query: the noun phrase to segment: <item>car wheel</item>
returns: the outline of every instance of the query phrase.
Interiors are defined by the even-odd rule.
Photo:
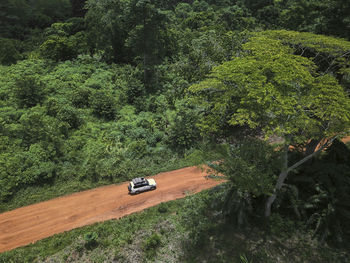
[[[155,187],[151,187],[151,190],[155,190],[157,188]]]
[[[140,193],[141,192],[137,191],[135,193],[136,195]]]

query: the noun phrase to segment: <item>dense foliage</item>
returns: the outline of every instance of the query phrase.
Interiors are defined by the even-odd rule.
[[[217,154],[205,158],[220,161],[211,163],[212,168],[226,175],[229,180],[228,187],[220,197],[227,217],[241,227],[253,219],[263,220],[263,215],[274,218],[277,214],[292,220],[297,220],[322,240],[342,244],[349,242],[349,227],[344,222],[349,219],[350,209],[348,205],[349,193],[349,148],[335,139],[350,133],[350,38],[349,1],[335,0],[268,0],[196,0],[192,1],[128,0],[4,0],[0,5],[0,209],[5,210],[38,200],[31,193],[65,184],[71,186],[70,192],[98,185],[124,181],[136,176],[145,176],[161,170],[195,163],[179,161],[196,155],[204,144]],[[149,236],[143,247],[146,252],[152,247],[160,246],[159,235]],[[98,238],[93,231],[85,239],[94,243]],[[315,152],[318,145],[329,150]],[[265,141],[278,143],[272,147]],[[21,197],[27,201],[15,203]]]
[[[185,105],[179,104],[170,106],[165,95],[146,96],[143,91],[144,86],[138,78],[140,74],[137,68],[129,66],[108,65],[87,56],[73,61],[62,62],[58,64],[43,60],[31,60],[23,61],[9,67],[2,67],[0,80],[2,97],[1,118],[1,196],[2,201],[7,200],[15,190],[27,185],[42,183],[53,180],[58,176],[68,180],[76,178],[97,181],[103,179],[114,181],[121,181],[141,173],[151,173],[150,168],[153,164],[160,164],[174,155],[171,149],[176,149],[181,152],[191,147],[191,142],[197,139],[194,125],[191,121],[193,110]],[[189,125],[188,130],[182,131],[178,125]],[[129,90],[140,90],[139,97]],[[139,101],[137,106],[128,103],[133,100]]]

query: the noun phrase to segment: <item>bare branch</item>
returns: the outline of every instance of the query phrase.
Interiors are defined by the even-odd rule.
[[[328,140],[317,150],[311,154],[307,156],[301,160],[289,167],[286,171],[288,173],[294,169],[298,167],[307,161],[327,147],[332,144],[333,141],[341,135],[337,135]]]

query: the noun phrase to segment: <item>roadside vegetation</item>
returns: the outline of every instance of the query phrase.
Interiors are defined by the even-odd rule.
[[[238,262],[345,262],[350,242],[350,148],[341,142],[341,138],[350,134],[350,19],[350,2],[339,0],[296,1],[292,0],[267,1],[241,0],[200,1],[118,0],[50,0],[44,1],[4,0],[0,6],[0,212],[70,193],[196,164],[209,162],[212,172],[225,174],[229,182],[208,196],[208,192],[150,209],[143,213],[61,234],[30,247],[1,254],[1,259],[16,262],[21,256],[28,262],[52,257],[57,261],[82,261],[96,257],[93,261],[114,260],[136,262],[144,259],[166,261],[165,255],[170,256],[169,261],[194,262],[208,260],[210,256],[220,262],[230,261],[229,255]],[[137,248],[133,258],[126,258],[133,247]],[[189,209],[190,202],[196,202],[196,209]],[[142,238],[134,239],[132,233],[140,233]]]
[[[300,222],[292,220],[286,215],[275,213],[271,216],[271,223],[269,227],[270,234],[266,235],[265,226],[261,225],[259,217],[255,215],[247,217],[250,223],[243,226],[235,224],[234,215],[229,216],[222,212],[225,201],[225,196],[229,190],[228,183],[200,193],[153,207],[141,212],[117,220],[113,220],[84,227],[50,237],[28,246],[0,254],[0,262],[125,262],[232,262],[236,263],[255,262],[342,262],[346,262],[350,259],[345,248],[336,249],[320,243],[313,239],[312,233]]]

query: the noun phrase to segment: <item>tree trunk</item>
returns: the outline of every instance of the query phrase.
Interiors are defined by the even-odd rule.
[[[277,191],[281,189],[282,185],[288,174],[288,153],[289,145],[285,145],[284,150],[284,157],[282,171],[279,175],[277,182],[275,186],[274,193],[267,199],[265,207],[265,217],[268,218],[271,214],[271,208],[277,196]]]
[[[265,206],[265,218],[269,218],[271,214],[272,203],[273,204],[277,196],[278,191],[281,189],[284,182],[287,177],[289,172],[298,167],[309,160],[314,156],[330,145],[338,136],[338,135],[330,139],[325,141],[324,143],[319,149],[308,155],[296,163],[289,167],[288,166],[288,146],[285,146],[284,153],[284,161],[282,169],[282,171],[279,175],[277,182],[275,186],[274,192],[267,200]]]

